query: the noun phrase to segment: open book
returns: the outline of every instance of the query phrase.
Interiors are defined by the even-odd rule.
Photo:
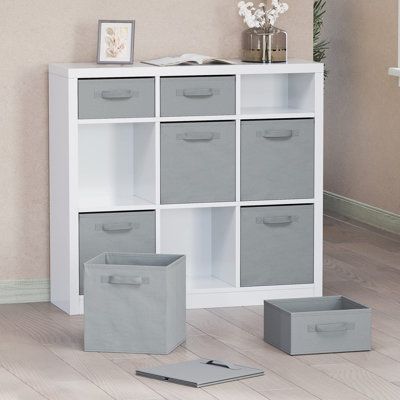
[[[167,57],[153,60],[143,61],[143,63],[159,66],[172,66],[190,64],[188,65],[195,64],[199,65],[206,64],[234,64],[234,62],[228,60],[215,58],[208,56],[201,55],[197,54],[184,54],[178,57]]]

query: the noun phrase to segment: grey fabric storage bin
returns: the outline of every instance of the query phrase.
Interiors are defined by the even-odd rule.
[[[264,340],[268,343],[291,355],[341,352],[362,351],[367,351],[371,349],[371,310],[367,307],[341,296],[322,297],[293,299],[287,299],[264,301]]]
[[[314,198],[314,119],[301,119],[299,120],[277,120],[241,121],[241,200],[256,200]]]
[[[80,271],[80,294],[84,293],[84,263],[90,259],[103,252],[129,252],[154,253],[156,249],[156,232],[155,211],[137,211],[133,212],[99,213],[79,214],[79,249]]]
[[[80,79],[78,82],[78,103],[79,119],[125,118],[144,117],[153,117],[155,114],[155,91],[154,78],[123,78],[121,79]]]
[[[314,205],[291,205],[285,206],[241,207],[241,255],[240,274],[242,287],[300,284],[310,284],[314,282]]]
[[[179,116],[218,115],[234,115],[236,102],[235,97],[235,76],[198,76],[196,77],[161,77],[161,116]]]
[[[182,255],[111,253],[104,253],[85,263],[85,285],[84,316],[85,322],[84,343],[85,351],[119,352],[157,354],[166,354],[170,352],[185,340],[186,287],[186,258]]]
[[[236,145],[235,121],[221,121],[219,122],[169,123],[161,124],[161,204],[180,203],[207,202],[235,201],[236,197],[235,154]]]

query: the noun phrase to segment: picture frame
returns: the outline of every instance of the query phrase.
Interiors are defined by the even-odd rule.
[[[134,58],[135,20],[98,20],[98,34],[97,57],[97,64],[133,64]]]

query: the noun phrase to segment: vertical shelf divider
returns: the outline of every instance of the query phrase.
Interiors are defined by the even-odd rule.
[[[240,143],[241,135],[240,131],[241,119],[241,75],[237,73],[236,78],[236,201],[240,202],[241,198],[240,197],[241,188],[240,190],[240,178],[241,174],[240,169],[240,150],[241,146]],[[235,211],[235,271],[236,275],[235,284],[236,288],[240,288],[240,206],[236,206]]]

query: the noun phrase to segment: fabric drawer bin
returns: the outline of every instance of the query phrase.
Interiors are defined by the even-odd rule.
[[[124,79],[80,79],[78,85],[78,99],[79,119],[96,119],[115,118],[154,117],[155,94],[154,78],[126,78]]]
[[[291,206],[241,207],[241,258],[240,271],[242,287],[301,284],[310,284],[314,282],[314,259],[313,216],[314,210],[312,205],[295,205]]]
[[[264,301],[264,341],[292,355],[341,352],[366,351],[371,349],[371,309],[341,296],[330,296],[328,297],[320,297],[296,299],[287,299]]]
[[[105,252],[129,252],[154,253],[156,249],[155,215],[155,211],[138,211],[134,212],[104,213],[79,214],[79,247],[80,269],[80,294],[84,294],[84,263],[99,254]]]
[[[235,201],[235,147],[235,121],[230,121],[217,122],[173,123],[165,123],[161,125],[161,204],[178,203]]]
[[[241,200],[299,199],[297,198],[310,199],[314,197],[314,119],[302,119],[300,120],[279,120],[241,121]]]
[[[235,76],[204,76],[202,77],[167,77],[161,78],[161,116],[197,116],[202,115],[206,116],[217,115],[231,115],[235,114]]]
[[[158,354],[166,354],[170,352],[185,340],[186,286],[186,277],[185,256],[177,255],[113,253],[104,253],[88,261],[85,266],[84,335],[84,345],[85,351],[95,351]]]

